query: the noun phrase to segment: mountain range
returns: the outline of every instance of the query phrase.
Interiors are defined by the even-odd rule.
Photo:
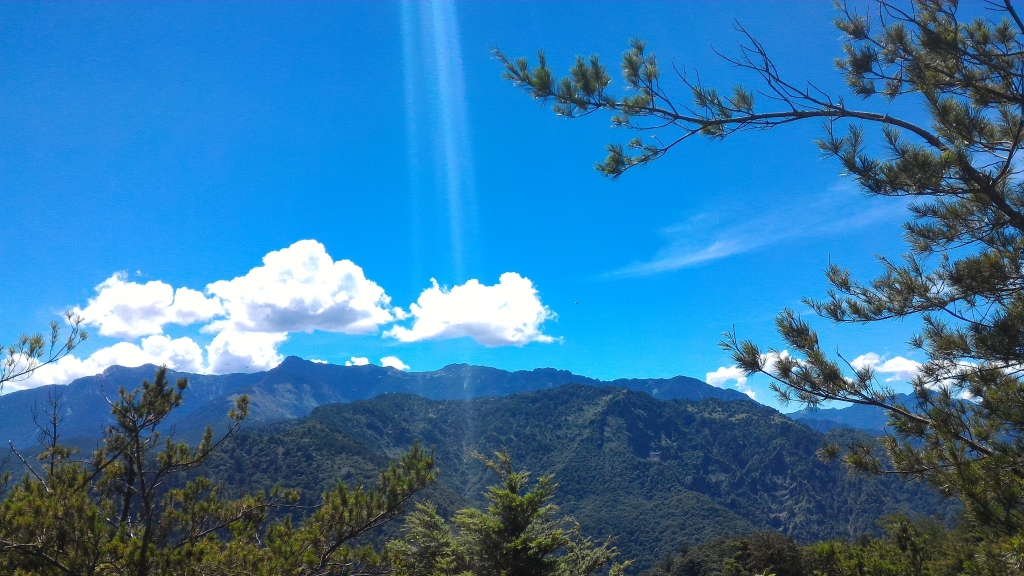
[[[624,557],[635,559],[637,572],[682,545],[770,528],[803,540],[854,536],[873,531],[879,515],[896,511],[950,516],[957,507],[926,487],[887,477],[850,477],[840,465],[818,462],[814,452],[828,441],[845,441],[865,433],[848,428],[859,425],[877,433],[881,425],[870,411],[847,408],[785,415],[736,391],[714,387],[694,378],[597,380],[554,369],[510,372],[487,367],[452,365],[433,372],[408,372],[376,366],[335,366],[289,357],[274,369],[259,373],[216,376],[170,373],[190,380],[185,398],[168,423],[180,436],[194,439],[206,425],[224,426],[229,405],[242,393],[251,397],[251,413],[242,432],[229,440],[199,472],[240,493],[280,486],[302,488],[306,505],[340,479],[349,483],[370,482],[385,464],[417,441],[435,451],[439,472],[438,482],[424,493],[446,516],[466,506],[481,506],[483,489],[493,480],[475,455],[507,450],[517,465],[538,475],[553,474],[559,486],[555,502],[595,537],[614,536]],[[31,411],[54,392],[60,392],[63,441],[84,447],[95,443],[111,420],[107,398],[153,377],[156,366],[135,368],[112,367],[100,375],[79,379],[66,386],[44,387],[0,395],[0,437],[31,454],[37,437]],[[398,525],[391,525],[385,534],[395,535]]]
[[[169,423],[184,431],[223,421],[238,395],[247,394],[250,400],[249,426],[307,416],[316,406],[365,399],[388,393],[408,393],[435,400],[445,400],[503,396],[514,393],[551,388],[570,383],[598,386],[608,385],[649,393],[653,398],[698,400],[708,397],[730,400],[748,400],[747,396],[737,391],[714,387],[696,379],[682,376],[666,379],[625,379],[602,381],[551,368],[511,372],[493,368],[456,364],[428,372],[409,372],[373,365],[343,366],[314,362],[291,356],[269,371],[246,374],[209,375],[169,372],[169,379],[187,377],[189,383],[182,406],[174,414]],[[0,397],[0,441],[10,440],[17,448],[35,444],[36,428],[32,418],[33,406],[45,404],[47,395],[55,391],[62,395],[62,430],[65,438],[96,438],[112,420],[107,399],[115,397],[120,387],[130,390],[139,386],[144,379],[152,379],[156,369],[152,364],[133,368],[114,366],[95,376],[80,378],[65,386],[47,386],[12,392]]]
[[[949,517],[958,507],[923,485],[886,476],[850,476],[840,463],[823,464],[815,453],[827,441],[845,442],[863,433],[847,429],[819,433],[751,400],[727,401],[712,397],[696,400],[659,400],[645,393],[619,387],[572,384],[500,397],[437,401],[402,393],[316,407],[309,416],[249,429],[231,439],[200,473],[245,493],[278,485],[302,488],[308,505],[340,478],[348,483],[369,482],[380,468],[417,441],[434,451],[439,471],[438,482],[421,497],[433,501],[445,517],[466,506],[483,506],[482,492],[496,479],[474,456],[507,451],[517,466],[538,476],[552,474],[558,486],[554,502],[595,538],[613,537],[624,558],[636,560],[635,570],[646,569],[665,554],[712,538],[774,529],[802,541],[853,537],[876,531],[878,516],[895,511]]]

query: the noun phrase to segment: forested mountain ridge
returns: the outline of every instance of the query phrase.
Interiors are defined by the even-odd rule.
[[[499,396],[575,383],[590,385],[612,385],[646,392],[657,398],[701,399],[707,397],[748,400],[746,396],[736,391],[713,387],[697,379],[681,376],[668,379],[623,379],[606,382],[550,368],[512,372],[486,367],[454,364],[432,372],[407,372],[375,365],[342,366],[312,362],[292,356],[270,371],[250,374],[202,375],[168,371],[169,378],[188,377],[189,384],[182,407],[174,413],[169,423],[182,430],[202,428],[207,424],[221,422],[237,396],[245,393],[250,399],[249,425],[302,417],[319,405],[370,398],[384,393],[403,392],[433,399],[462,399],[486,396]],[[65,438],[98,437],[104,426],[112,422],[109,406],[104,396],[115,397],[119,386],[130,390],[139,386],[144,379],[152,379],[156,366],[146,365],[135,368],[113,367],[96,376],[81,378],[66,386],[48,386],[9,393],[0,397],[0,441],[11,440],[18,448],[35,444],[36,428],[32,418],[32,406],[44,404],[48,393],[55,389],[63,394],[63,434]]]
[[[837,537],[850,538],[876,529],[875,520],[883,514],[899,510],[929,514],[948,512],[955,507],[927,488],[888,477],[850,477],[839,464],[822,464],[814,456],[827,437],[754,402],[659,400],[646,394],[620,388],[569,385],[497,398],[437,401],[406,394],[386,394],[367,400],[318,407],[306,418],[251,430],[232,440],[203,472],[243,492],[279,483],[317,495],[340,477],[350,482],[369,478],[373,471],[416,441],[435,451],[441,475],[429,495],[444,512],[482,503],[481,494],[491,479],[471,454],[507,450],[518,466],[540,475],[551,473],[559,484],[556,502],[596,537],[614,536],[625,558],[636,558],[641,569],[681,544],[771,528],[804,540]],[[831,437],[857,434],[847,430],[836,430]]]

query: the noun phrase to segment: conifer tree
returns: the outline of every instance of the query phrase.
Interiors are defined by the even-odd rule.
[[[81,329],[82,317],[70,310],[65,313],[65,320],[70,329],[66,338],[61,337],[60,323],[51,321],[49,337],[44,337],[42,333],[21,335],[16,343],[6,346],[0,346],[0,393],[3,393],[4,385],[26,379],[38,369],[46,365],[55,363],[68,354],[78,345],[87,339],[87,333]]]
[[[535,98],[553,102],[556,114],[573,119],[604,110],[611,114],[613,125],[641,133],[627,144],[612,144],[597,169],[612,179],[664,156],[683,142],[699,135],[715,141],[741,132],[770,130],[794,122],[822,122],[824,134],[817,144],[869,196],[910,198],[908,221],[903,226],[908,251],[898,258],[880,257],[881,275],[861,282],[839,265],[829,265],[827,298],[805,300],[818,315],[839,325],[919,319],[923,328],[908,344],[928,357],[913,381],[913,402],[905,402],[868,367],[854,368],[841,354],[830,354],[808,321],[788,309],[777,315],[776,326],[792,355],[788,357],[727,332],[723,345],[747,374],[767,374],[780,400],[812,407],[831,400],[882,407],[889,412],[892,433],[883,439],[887,457],[867,443],[825,447],[823,457],[841,456],[854,468],[880,473],[896,473],[927,481],[945,494],[962,498],[972,518],[995,535],[1019,535],[1024,528],[1024,188],[1019,157],[1024,135],[1024,23],[1012,1],[977,3],[978,17],[964,17],[956,0],[881,1],[862,12],[838,2],[836,25],[845,37],[836,65],[852,95],[836,95],[784,78],[763,46],[739,24],[737,28],[745,42],[731,63],[760,77],[760,86],[719,91],[679,69],[664,79],[658,60],[642,40],[633,39],[620,64],[627,91],[619,96],[610,90],[611,76],[598,56],[578,57],[568,76],[558,78],[541,51],[535,65],[494,52],[505,66],[505,77]],[[916,116],[900,117],[889,104],[899,101],[918,108]],[[643,138],[656,129],[658,138]]]
[[[557,486],[550,475],[542,477],[530,487],[528,471],[515,471],[507,453],[497,453],[494,460],[478,457],[499,479],[499,483],[490,487],[485,495],[489,504],[486,510],[468,509],[457,512],[451,525],[444,521],[430,503],[419,504],[405,521],[405,539],[391,544],[390,551],[395,557],[396,576],[586,576],[608,566],[618,553],[608,540],[599,547],[583,535],[579,525],[570,518],[556,519],[557,508],[551,501]],[[620,575],[629,562],[610,566],[610,576]]]
[[[352,546],[352,541],[397,517],[412,496],[432,482],[435,475],[433,457],[416,446],[381,473],[375,486],[350,488],[340,481],[301,522],[294,525],[288,516],[272,521],[271,513],[303,512],[296,506],[297,492],[278,489],[229,499],[220,487],[207,479],[186,474],[198,468],[225,440],[237,432],[247,413],[248,398],[241,395],[229,414],[230,428],[216,441],[209,426],[197,447],[176,440],[161,426],[182,401],[188,380],[181,378],[172,386],[162,366],[153,380],[132,391],[121,389],[111,408],[115,422],[105,432],[102,444],[88,459],[77,459],[75,451],[59,443],[59,399],[53,396],[42,431],[44,469],[38,470],[18,453],[27,471],[21,480],[13,483],[9,474],[0,481],[0,573],[52,575],[250,574],[312,576],[387,572],[387,562],[369,546]]]

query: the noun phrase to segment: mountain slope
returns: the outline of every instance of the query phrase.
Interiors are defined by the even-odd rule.
[[[207,470],[215,477],[245,489],[260,488],[279,480],[317,494],[328,487],[339,470],[349,481],[364,478],[355,469],[370,470],[385,457],[394,458],[416,441],[435,449],[441,476],[430,498],[441,498],[442,510],[451,511],[464,504],[481,505],[481,493],[493,479],[471,455],[503,449],[511,452],[516,464],[538,475],[552,473],[559,484],[557,503],[596,537],[614,535],[625,556],[638,559],[640,569],[682,544],[760,529],[777,529],[803,540],[831,537],[851,537],[874,530],[877,516],[900,509],[925,513],[948,512],[953,506],[922,486],[887,478],[848,476],[840,466],[821,464],[814,454],[827,437],[753,402],[657,400],[646,394],[619,388],[568,385],[500,398],[482,398],[466,401],[435,401],[404,394],[387,394],[368,400],[319,407],[307,418],[245,433],[225,450]]]
[[[250,399],[249,425],[302,417],[319,405],[370,398],[381,394],[398,392],[413,394],[433,399],[463,399],[487,396],[502,396],[518,392],[550,388],[569,383],[596,385],[609,384],[648,392],[658,398],[698,399],[708,397],[747,400],[746,396],[736,391],[712,387],[699,380],[682,376],[669,379],[623,379],[608,383],[555,369],[510,372],[493,368],[454,364],[433,372],[405,372],[373,365],[347,367],[306,361],[296,357],[288,357],[280,365],[269,371],[251,374],[203,375],[169,372],[169,378],[188,377],[190,383],[183,405],[171,421],[182,432],[194,431],[208,424],[224,424],[229,409],[238,395],[247,394]],[[66,438],[99,436],[103,428],[111,422],[110,410],[105,397],[115,397],[119,386],[131,390],[139,386],[143,379],[152,379],[156,366],[147,365],[136,368],[113,367],[96,376],[81,378],[66,386],[49,386],[10,393],[0,397],[0,441],[11,440],[17,448],[35,443],[36,431],[32,418],[32,405],[45,405],[47,393],[58,390],[62,395],[63,433]]]

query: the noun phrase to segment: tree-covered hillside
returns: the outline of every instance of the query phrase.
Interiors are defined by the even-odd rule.
[[[803,540],[856,536],[874,530],[877,517],[900,509],[930,514],[955,508],[921,485],[876,477],[849,477],[839,465],[819,464],[814,454],[827,438],[771,409],[750,402],[657,400],[648,395],[619,388],[569,385],[549,390],[465,401],[434,401],[406,394],[386,394],[373,399],[319,407],[307,418],[241,434],[211,460],[205,473],[237,489],[251,490],[279,482],[286,487],[302,487],[313,497],[341,478],[352,481],[370,477],[376,469],[416,441],[435,450],[440,479],[426,497],[436,501],[443,514],[465,505],[482,506],[482,492],[491,479],[472,454],[507,450],[518,465],[537,474],[553,473],[560,486],[555,499],[564,513],[574,516],[593,537],[614,536],[624,558],[637,559],[636,569],[643,569],[681,544],[772,528]]]
[[[219,425],[240,394],[249,396],[250,410],[246,426],[307,416],[315,407],[325,404],[370,398],[384,393],[403,392],[434,399],[465,399],[486,396],[502,396],[514,393],[555,387],[563,384],[612,385],[646,392],[657,398],[699,399],[709,397],[728,399],[747,399],[741,392],[714,387],[694,378],[683,376],[665,379],[622,379],[606,382],[550,368],[511,372],[489,367],[454,364],[433,372],[408,372],[374,365],[342,366],[312,362],[291,356],[270,371],[247,374],[200,375],[168,371],[170,378],[188,377],[190,383],[181,408],[171,415],[167,423],[175,425],[179,431],[198,438],[207,424]],[[105,427],[113,423],[107,399],[115,396],[120,387],[130,390],[155,372],[157,366],[146,365],[135,368],[112,367],[98,375],[79,379],[66,386],[48,386],[18,391],[0,396],[0,441],[12,441],[17,448],[35,445],[36,427],[32,417],[33,405],[45,405],[48,394],[55,391],[62,395],[64,408],[62,426],[64,438],[98,439]]]

